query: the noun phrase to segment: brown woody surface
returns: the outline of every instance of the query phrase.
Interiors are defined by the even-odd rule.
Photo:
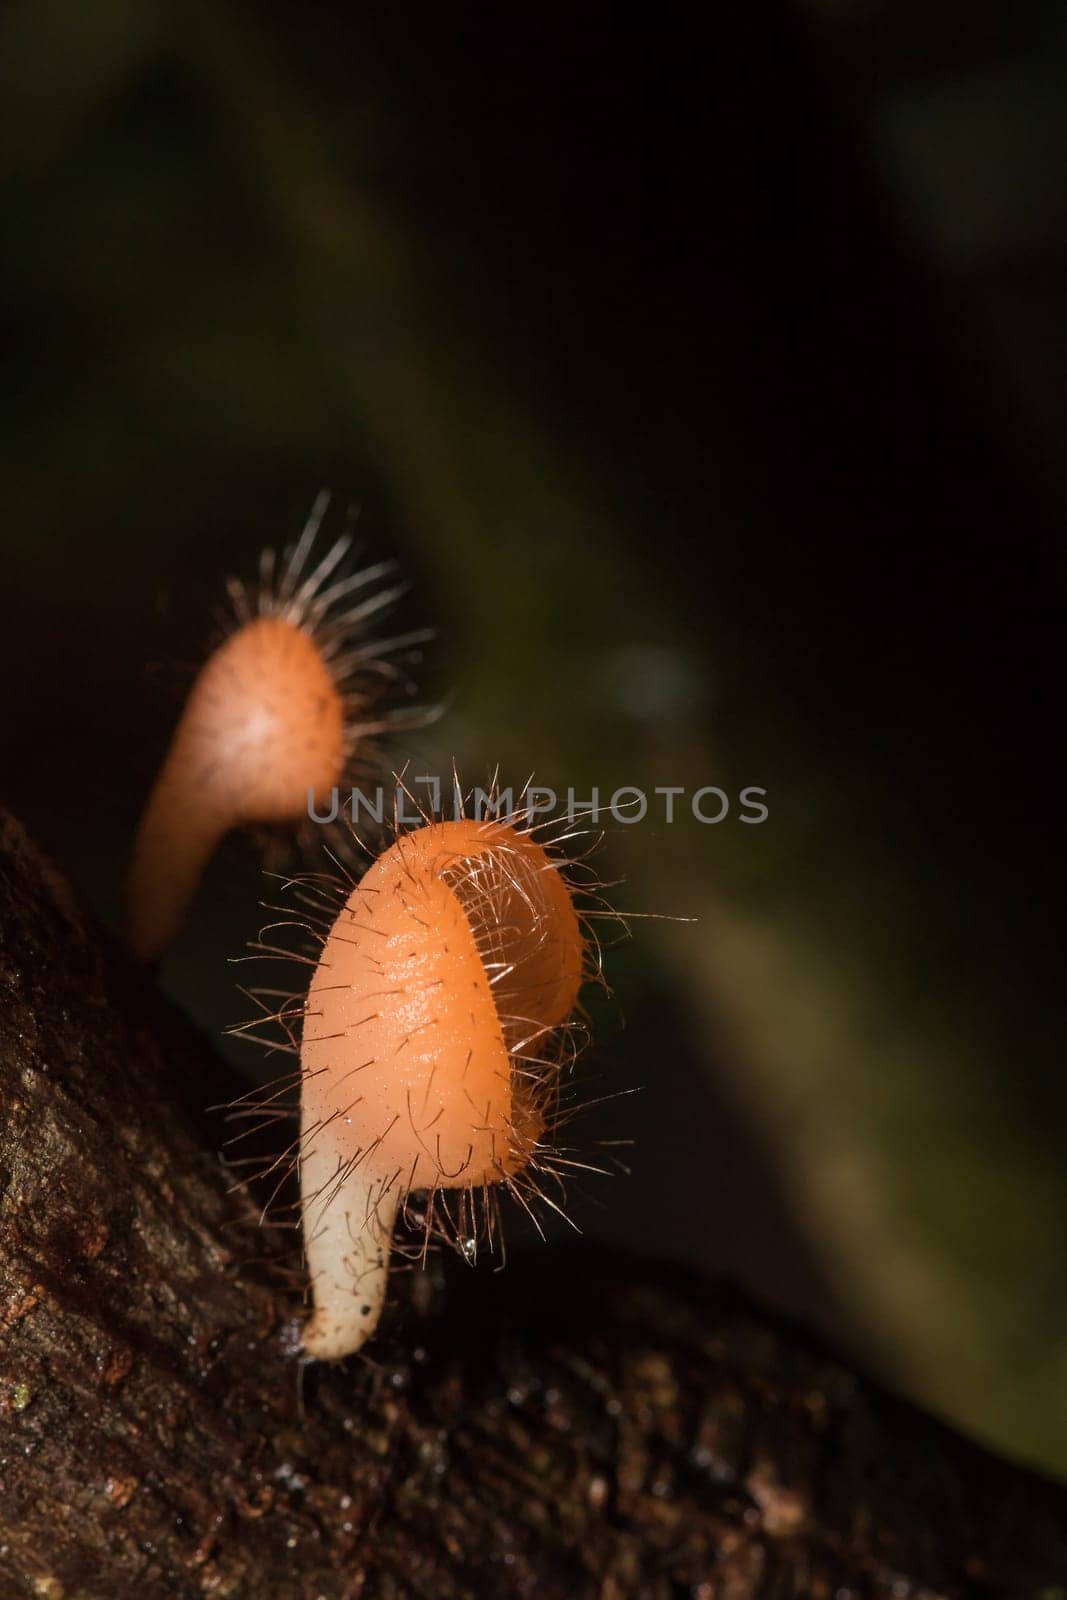
[[[372,1359],[303,1369],[295,1356],[299,1305],[282,1285],[292,1246],[258,1225],[258,1208],[233,1186],[214,1153],[223,1135],[199,1110],[228,1093],[227,1072],[203,1041],[126,962],[14,821],[0,820],[0,1600],[177,1600],[206,1595],[276,1600],[354,1597],[662,1597],[1006,1595],[1052,1600],[1067,1593],[1067,1493],[990,1457],[849,1371],[800,1332],[753,1309],[738,1295],[665,1270],[577,1252],[514,1264],[503,1277],[437,1264],[431,1278],[402,1272]]]

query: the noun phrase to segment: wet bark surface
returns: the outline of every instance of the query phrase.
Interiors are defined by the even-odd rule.
[[[518,1261],[501,1276],[449,1262],[397,1274],[382,1331],[367,1358],[318,1367],[298,1360],[299,1299],[284,1283],[294,1264],[292,1236],[259,1225],[259,1208],[217,1158],[223,1131],[202,1109],[234,1092],[227,1068],[125,959],[13,820],[0,822],[0,1597],[4,1600],[178,1600],[205,1595],[301,1600],[404,1596],[651,1597],[1014,1595],[1050,1600],[1067,1592],[1067,1491],[987,1455],[854,1373],[799,1330],[752,1307],[739,1294],[669,1270],[577,1251]]]

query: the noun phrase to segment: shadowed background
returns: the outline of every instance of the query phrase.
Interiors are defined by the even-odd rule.
[[[1004,1449],[1064,1469],[1067,1300],[1060,1241],[1067,1211],[1055,760],[1060,734],[1067,28],[1057,6],[823,4],[720,17],[706,38],[691,7],[488,16],[452,7],[414,25],[375,7],[24,2],[0,23],[6,140],[0,281],[5,325],[3,794],[116,923],[128,841],[232,572],[251,575],[259,547],[292,538],[321,484],[358,503],[369,554],[396,555],[413,580],[403,619],[438,627],[424,681],[450,708],[433,730],[395,741],[389,757],[480,781],[493,768],[565,789],[760,784],[768,790],[767,824],[612,826],[600,860],[620,905],[699,921],[645,923],[607,959],[616,1005],[597,1008],[597,1084],[642,1091],[590,1116],[590,1139],[634,1136],[633,1176],[575,1197],[574,1217],[588,1233],[738,1276],[771,1303],[800,1313],[899,1388]],[[216,862],[162,981],[212,1033],[248,1014],[228,962],[257,931],[263,884],[253,850],[239,840]]]

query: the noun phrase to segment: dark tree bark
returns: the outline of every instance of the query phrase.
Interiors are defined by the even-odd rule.
[[[404,1596],[646,1597],[1052,1595],[1067,1583],[1067,1493],[980,1451],[850,1372],[796,1330],[755,1311],[737,1295],[667,1271],[576,1252],[516,1266],[500,1277],[436,1264],[430,1277],[401,1272],[372,1359],[308,1368],[296,1359],[300,1306],[279,1284],[288,1250],[215,1156],[220,1134],[198,1112],[228,1094],[227,1069],[123,958],[17,826],[4,820],[0,843],[0,1596],[54,1600],[177,1600],[206,1595],[272,1600]]]

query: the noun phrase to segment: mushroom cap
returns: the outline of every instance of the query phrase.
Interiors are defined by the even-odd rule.
[[[262,617],[244,624],[213,653],[195,682],[174,741],[174,753],[188,761],[210,803],[226,818],[226,824],[288,822],[306,814],[309,789],[318,797],[338,782],[344,758],[344,709],[336,685],[316,643],[302,628],[282,618]]]
[[[437,825],[438,838],[434,840],[432,826],[404,841],[405,850],[414,843],[423,859],[433,859],[444,877],[454,887],[475,930],[482,953],[495,972],[494,995],[511,1045],[528,1040],[535,1029],[546,1032],[567,1021],[574,1011],[584,975],[585,944],[571,890],[556,861],[534,835],[503,822],[462,820]]]
[[[208,858],[224,835],[244,823],[293,823],[307,815],[309,789],[318,803],[340,780],[345,754],[344,705],[316,643],[300,627],[279,617],[260,617],[245,623],[214,652],[196,679],[145,810],[134,844],[128,890],[128,922],[131,947],[142,960],[156,959],[174,939]]]
[[[507,823],[460,821],[431,824],[389,846],[352,892],[326,941],[309,993],[303,1044],[302,1117],[305,1143],[328,1141],[338,1166],[404,1189],[466,1187],[495,1181],[523,1167],[542,1131],[536,1082],[539,1070],[551,1072],[551,1034],[573,1011],[582,976],[583,940],[568,885],[542,846]]]

